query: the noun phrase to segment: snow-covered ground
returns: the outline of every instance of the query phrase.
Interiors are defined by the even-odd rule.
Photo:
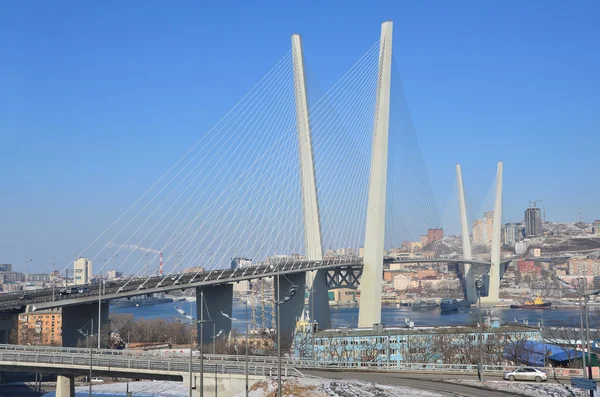
[[[568,380],[565,384],[547,383],[523,382],[491,381],[484,381],[483,387],[491,389],[513,393],[524,396],[533,397],[576,397],[582,397],[586,395],[583,390],[571,388]],[[481,387],[481,382],[474,380],[457,379],[453,380],[444,380],[450,383],[457,383],[472,386]]]
[[[343,381],[315,378],[302,378],[285,380],[283,387],[284,395],[288,397],[392,397],[403,396],[426,397],[442,397],[442,394],[419,390],[407,387],[381,385],[356,381]],[[137,397],[188,397],[188,387],[180,382],[160,381],[129,382],[129,390]],[[120,397],[125,396],[126,388],[125,382],[101,384],[93,386],[93,397]],[[255,384],[250,388],[250,397],[274,397],[277,386],[277,379],[269,379]],[[76,388],[76,397],[88,396],[88,386],[80,386]],[[235,397],[244,397],[245,393],[241,392]],[[46,396],[54,396],[53,392]]]
[[[188,397],[188,387],[181,382],[163,381],[138,381],[129,383],[129,391],[133,392],[133,395],[137,397]],[[117,383],[110,383],[93,385],[93,397],[124,397],[126,394],[127,386],[126,382],[119,382]],[[75,391],[76,397],[84,396],[88,396],[89,386],[76,386]],[[54,393],[50,393],[45,396],[54,396]]]
[[[441,397],[441,394],[424,391],[406,387],[395,387],[355,381],[338,381],[323,379],[291,379],[284,383],[283,388],[283,394],[288,397],[392,397],[403,396],[426,397]],[[250,397],[269,397],[274,395],[277,387],[277,381],[274,379],[270,379],[256,384],[251,388]],[[235,397],[243,397],[245,393],[240,393]]]

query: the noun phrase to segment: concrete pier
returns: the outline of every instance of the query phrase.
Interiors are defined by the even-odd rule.
[[[64,375],[58,375],[56,383],[56,397],[75,397],[75,390],[74,386],[75,386],[74,376],[72,375],[68,376]]]
[[[213,337],[213,323],[215,324],[216,332],[223,330],[223,335],[228,335],[231,330],[232,325],[230,320],[221,314],[222,312],[232,317],[233,293],[233,284],[223,284],[214,286],[196,288],[196,312],[195,316],[197,320],[211,320],[213,321],[204,323],[203,340],[204,345],[212,343]],[[201,324],[197,323],[197,336],[200,337],[201,332]],[[204,307],[204,313],[201,312],[201,295],[203,295]]]
[[[80,340],[85,340],[85,335],[98,335],[98,303],[82,304],[62,307],[62,347],[77,347]],[[109,304],[103,302],[101,306],[101,332],[109,332],[108,328],[109,314]],[[93,347],[97,348],[96,342]]]
[[[300,318],[304,309],[306,273],[297,273],[295,274],[281,275],[279,278],[280,282],[279,293],[279,298],[275,297],[276,300],[283,300],[289,290],[291,285],[298,285],[298,290],[292,299],[280,306],[280,322],[282,339],[291,338],[293,332],[298,318]],[[275,293],[277,294],[278,287],[277,277],[274,278],[275,286]]]

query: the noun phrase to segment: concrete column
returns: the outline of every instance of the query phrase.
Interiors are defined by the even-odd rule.
[[[17,326],[18,314],[7,314],[0,316],[0,344],[8,344],[12,332],[17,333]],[[15,333],[14,337],[15,341],[17,339],[17,335]]]
[[[74,388],[75,384],[74,380],[74,376],[68,376],[58,375],[56,383],[56,391],[55,393],[56,397],[75,397],[75,390]]]
[[[458,189],[461,224],[463,255],[464,260],[472,260],[472,255],[467,214],[462,176],[460,164],[456,164],[456,173]],[[465,289],[466,301],[473,302],[477,301],[477,292],[475,286],[474,272],[471,264],[465,263],[464,266]]]
[[[79,341],[86,338],[82,334],[90,334],[90,329],[92,335],[98,335],[98,303],[89,303],[62,307],[62,347],[76,347]],[[102,323],[101,328],[101,332],[109,332],[107,326],[109,322],[109,304],[103,303],[101,306],[101,317]],[[93,329],[90,327],[93,319]],[[93,347],[97,347],[95,343]]]
[[[232,317],[233,293],[233,284],[224,284],[220,285],[196,288],[196,319],[201,320],[201,291],[204,295],[204,320],[213,320],[216,326],[217,333],[222,329],[225,336],[231,331],[231,321],[220,314],[223,312]],[[212,343],[213,331],[213,322],[204,323],[204,344],[208,344]],[[200,336],[200,328],[201,324],[197,324],[197,335]],[[240,320],[244,320],[242,317]]]
[[[502,225],[502,206],[503,162],[498,162],[496,181],[496,192],[493,225],[492,243],[491,250],[491,263],[489,277],[488,292],[488,296],[481,300],[483,302],[490,303],[497,302],[499,298],[500,270],[501,231]]]
[[[384,22],[381,31],[379,66],[379,84],[377,90],[373,142],[368,199],[364,252],[364,268],[361,283],[361,293],[358,327],[371,327],[374,323],[381,323],[381,305],[385,219],[388,142],[390,95],[392,55],[392,22]]]
[[[280,300],[284,300],[283,299],[292,284],[299,286],[297,291],[293,298],[286,303],[281,305],[280,310],[281,319],[280,323],[282,339],[291,338],[293,332],[298,318],[300,318],[304,307],[306,278],[305,273],[297,273],[295,274],[281,275],[279,278],[281,283],[280,290]],[[275,293],[277,294],[277,276],[274,277],[275,287]],[[278,300],[276,295],[274,300]]]
[[[292,37],[292,50],[294,73],[297,124],[303,207],[303,213],[305,244],[305,256],[307,260],[319,261],[323,259],[322,241],[313,152],[306,86],[303,55],[301,37],[295,33]],[[309,302],[310,318],[317,321],[321,328],[329,328],[331,324],[326,285],[326,277],[323,271],[307,272],[306,279],[306,285],[309,292]]]

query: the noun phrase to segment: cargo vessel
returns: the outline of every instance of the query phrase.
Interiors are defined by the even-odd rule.
[[[453,299],[447,298],[441,300],[440,307],[442,313],[448,313],[457,311],[471,307],[473,303],[463,300]]]
[[[510,308],[517,309],[546,309],[551,308],[551,302],[544,302],[541,298],[540,296],[537,296],[535,300],[531,301],[527,301],[522,304],[518,304],[520,303],[510,305]]]

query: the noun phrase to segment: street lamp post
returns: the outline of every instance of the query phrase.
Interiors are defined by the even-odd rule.
[[[211,319],[207,320],[204,320],[204,297],[203,292],[201,292],[200,301],[201,308],[200,311],[201,316],[200,320],[195,321],[194,317],[186,313],[184,310],[177,306],[175,308],[177,312],[185,318],[191,322],[188,324],[200,324],[200,337],[198,340],[198,345],[200,352],[200,366],[201,366],[199,391],[200,393],[200,397],[203,397],[203,389],[204,361],[202,344],[203,338],[204,323],[213,321]],[[193,389],[192,377],[193,377],[192,365],[193,361],[193,334],[191,331],[190,336],[190,350],[189,373],[189,397],[192,397]]]
[[[221,315],[222,315],[234,323],[245,323],[246,340],[245,345],[246,343],[245,354],[245,396],[248,397],[249,395],[249,373],[248,369],[249,357],[249,352],[248,348],[249,342],[249,331],[248,326],[249,322],[247,318],[247,303],[246,301],[245,312],[245,316],[246,320],[240,320],[236,319],[221,311]],[[236,356],[237,354],[237,348],[236,350]]]
[[[98,296],[98,339],[97,348],[100,349],[101,347],[101,334],[100,330],[101,326],[101,302],[102,286],[105,280],[101,279],[98,284],[99,293]]]
[[[212,335],[213,343],[213,356],[217,355],[216,354],[216,341],[218,337],[220,337],[223,332],[222,328],[217,335],[216,330],[216,322],[213,322],[213,337]],[[215,397],[219,396],[218,395],[218,366],[216,362],[215,364]]]
[[[296,293],[299,286],[292,284],[289,289],[285,296],[281,300],[280,293],[280,274],[278,271],[277,276],[277,300],[275,303],[277,307],[277,353],[278,361],[277,365],[278,369],[278,382],[277,397],[282,397],[282,382],[281,359],[281,342],[280,319],[280,306],[290,301]]]
[[[189,370],[189,397],[192,397],[192,389],[193,385],[192,380],[193,373],[192,368],[192,363],[193,363],[192,359],[193,351],[193,332],[194,331],[190,330],[190,349]]]
[[[483,279],[479,278],[475,280],[475,284],[477,292],[478,298],[478,306],[479,328],[479,349],[478,372],[479,381],[483,381],[483,347],[482,343],[483,335],[482,330],[483,332],[483,327],[481,315],[481,296],[482,280]]]
[[[588,310],[587,301],[590,296],[600,295],[600,290],[593,291],[589,293],[586,293],[587,282],[587,278],[579,277],[578,280],[579,286],[583,281],[583,292],[581,292],[571,284],[559,278],[557,278],[561,285],[566,286],[572,291],[573,291],[579,295],[580,315],[580,332],[582,355],[582,367],[583,377],[589,376],[589,379],[592,379],[591,357],[589,333]],[[584,345],[584,314],[585,316],[585,333],[587,340]],[[586,352],[588,361],[587,366],[588,370],[588,374],[586,374]],[[590,390],[590,397],[594,396],[593,390]],[[585,345],[587,349],[587,353],[584,349]]]
[[[90,324],[90,332],[88,333],[84,333],[81,328],[78,328],[77,331],[86,338],[86,343],[90,349],[90,358],[89,377],[88,382],[89,380],[89,397],[92,397],[92,382],[93,362],[92,364],[93,358],[93,347],[91,343],[89,338],[94,335],[93,334],[93,317],[89,322],[83,325],[82,327],[83,329],[86,325]]]
[[[91,344],[89,342],[89,337],[91,337],[93,333],[93,317],[91,320],[90,333],[87,339],[88,343],[90,347],[90,358],[89,379],[89,397],[92,397],[92,385],[93,359],[93,348]]]
[[[280,319],[280,306],[279,302],[280,298],[280,276],[278,272],[277,277],[277,303],[276,301],[277,309],[277,356],[278,382],[277,397],[281,397],[282,395],[281,362],[281,342]]]

